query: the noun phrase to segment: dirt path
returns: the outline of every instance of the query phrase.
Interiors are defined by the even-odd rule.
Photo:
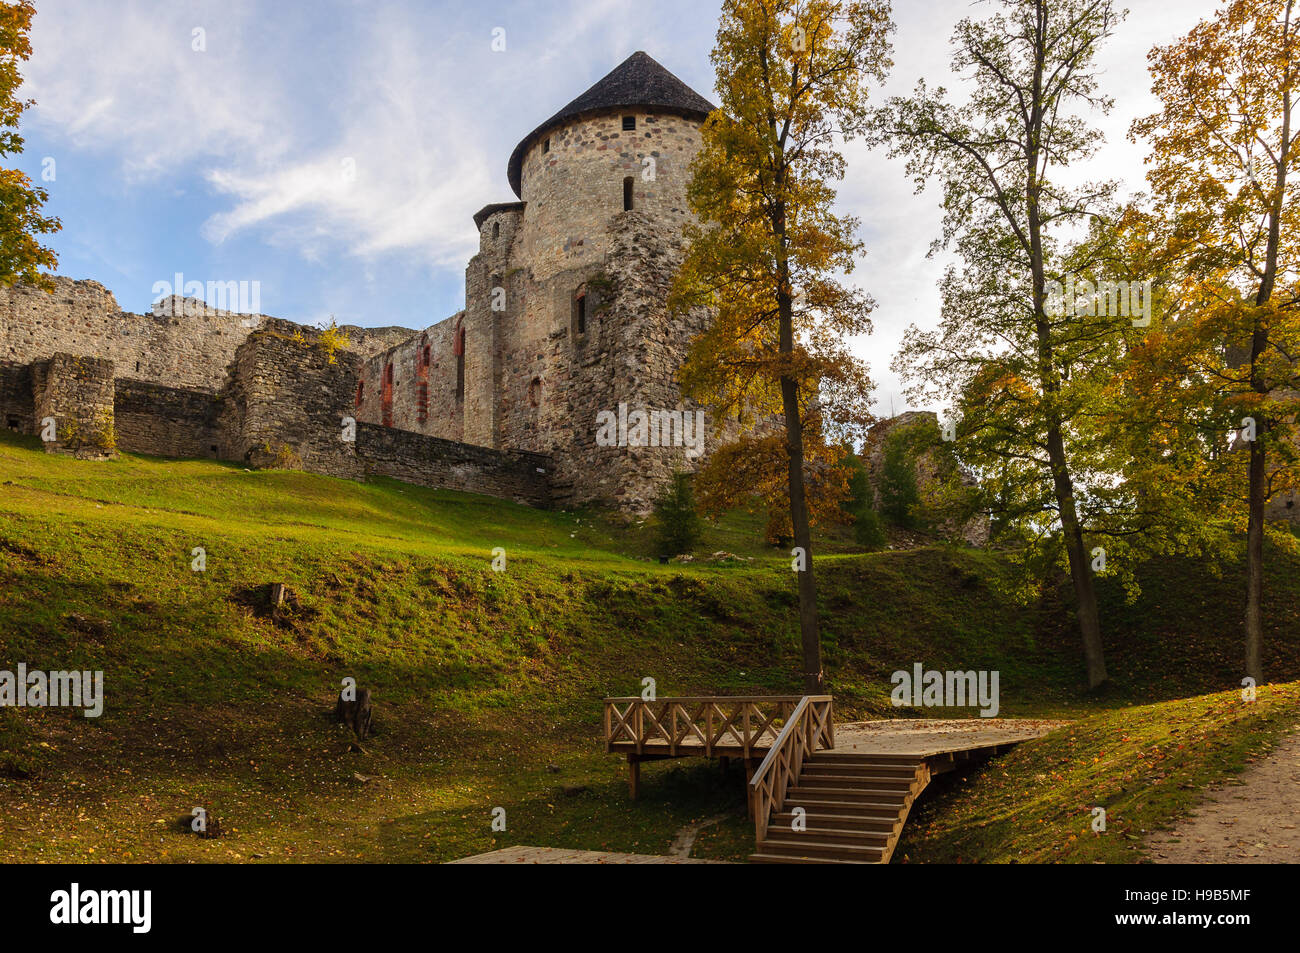
[[[1157,863],[1300,863],[1300,731],[1285,738],[1271,753],[1222,786],[1208,791],[1206,799],[1191,815],[1176,824],[1172,831],[1153,834],[1148,840],[1150,859]]]
[[[677,832],[668,850],[668,856],[680,858],[689,858],[695,841],[701,830],[728,819],[729,815],[725,814],[720,814],[687,825]]]

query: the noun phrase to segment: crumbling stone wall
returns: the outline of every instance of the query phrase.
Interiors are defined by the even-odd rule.
[[[26,283],[0,288],[0,358],[25,364],[48,359],[56,352],[90,355],[113,362],[119,376],[162,383],[169,386],[217,389],[225,382],[226,369],[236,349],[251,329],[243,324],[253,318],[206,308],[173,317],[162,314],[140,315],[121,311],[113,294],[97,282],[56,277],[53,295]]]
[[[501,451],[362,422],[357,429],[356,452],[368,475],[381,475],[419,485],[485,494],[543,508],[550,504],[549,472],[552,462],[544,455],[515,451]]]
[[[158,301],[146,315],[122,311],[113,294],[98,282],[55,276],[53,294],[24,283],[0,288],[0,360],[24,364],[48,359],[56,352],[90,355],[112,361],[119,377],[153,382],[172,387],[218,390],[224,385],[236,350],[256,327],[275,318],[219,310],[197,300],[175,296]],[[372,329],[343,326],[350,350],[369,355],[404,340],[415,331],[392,327]]]
[[[181,458],[226,458],[225,438],[219,425],[222,403],[216,396],[205,391],[169,387],[144,381],[118,380],[115,387],[114,414],[118,449],[129,452]]]
[[[456,385],[458,355],[456,341],[461,315],[456,315],[419,333],[411,334],[399,344],[377,352],[363,361],[359,371],[358,388],[353,399],[353,414],[359,421],[380,424],[387,420],[389,426],[452,440],[463,439],[463,407]],[[385,378],[391,366],[392,386],[385,388]],[[390,396],[385,406],[385,394]]]
[[[297,469],[354,479],[364,473],[354,454],[354,443],[344,440],[346,418],[351,418],[361,359],[349,350],[327,350],[318,331],[270,318],[240,346],[232,363],[229,386],[221,395],[223,406],[219,424],[226,436],[226,452],[230,458],[257,466]]]
[[[116,448],[114,429],[114,367],[111,361],[57,352],[49,360],[33,365],[33,386],[36,423],[44,439],[46,421],[53,421],[53,439],[44,441],[46,452],[67,452],[83,458],[106,458],[114,455]]]
[[[960,517],[950,515],[949,509],[960,513],[960,506],[947,496],[952,492],[975,492],[977,482],[970,473],[959,469],[953,474],[951,459],[941,454],[937,446],[925,447],[925,439],[918,439],[909,456],[924,517],[933,520],[927,531],[944,537],[963,540],[973,546],[983,546],[988,543],[990,527],[988,515],[982,512]],[[938,440],[940,433],[938,415],[931,411],[909,411],[880,421],[869,430],[864,449],[864,461],[872,487],[875,508],[880,509],[886,447],[892,434],[910,431],[914,434],[925,433]]]
[[[33,436],[36,432],[32,365],[0,360],[0,425],[8,430]]]

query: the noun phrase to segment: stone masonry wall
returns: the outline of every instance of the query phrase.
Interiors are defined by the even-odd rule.
[[[667,293],[685,250],[681,238],[666,235],[654,219],[636,210],[616,216],[607,229],[610,252],[601,272],[587,283],[599,285],[603,298],[592,342],[575,353],[566,398],[572,440],[556,448],[557,500],[612,505],[634,512],[647,512],[658,490],[676,469],[694,470],[706,458],[714,442],[713,419],[706,413],[703,455],[691,458],[683,446],[600,446],[597,442],[597,416],[603,411],[617,413],[621,403],[631,410],[693,412],[699,408],[682,397],[677,375],[691,338],[707,327],[707,312],[670,318],[666,306]]]
[[[210,310],[176,317],[134,314],[120,310],[112,293],[95,281],[77,281],[58,276],[54,295],[27,284],[0,289],[0,359],[26,363],[48,359],[56,350],[111,360],[120,376],[158,382],[169,386],[217,389],[225,380],[226,368],[250,329],[242,324],[250,316]]]
[[[225,442],[219,424],[222,401],[205,391],[174,388],[148,382],[119,379],[116,383],[114,410],[118,449],[129,452],[181,458],[222,458],[226,457]]]
[[[623,180],[633,178],[634,208],[645,213],[662,233],[678,235],[690,215],[686,202],[686,189],[690,176],[689,166],[700,145],[699,121],[671,115],[630,109],[625,113],[612,113],[575,121],[549,133],[549,137],[534,144],[523,159],[521,170],[521,198],[527,203],[519,236],[517,257],[531,269],[533,280],[544,281],[556,273],[601,259],[608,251],[606,229],[611,217],[623,211]],[[622,115],[636,116],[637,128],[631,132],[622,130]],[[653,159],[653,179],[643,178],[646,158]]]
[[[455,352],[455,337],[461,315],[456,315],[412,336],[395,346],[375,353],[364,361],[360,368],[359,387],[353,399],[354,416],[360,421],[382,424],[452,440],[463,439],[463,405],[457,394],[456,380],[458,356]],[[390,364],[392,369],[392,387],[385,388],[385,375]]]
[[[0,425],[9,430],[28,435],[34,435],[37,431],[35,421],[35,407],[33,391],[33,374],[31,365],[0,361]]]
[[[80,457],[99,458],[111,456],[115,449],[114,426],[114,369],[112,361],[78,356],[60,352],[33,366],[33,388],[37,428],[43,428],[43,421],[51,418],[55,421],[54,440],[45,442],[46,452],[70,452]]]
[[[235,352],[256,326],[276,319],[261,315],[241,314],[209,307],[201,301],[176,297],[160,300],[147,315],[121,311],[113,294],[96,281],[57,277],[53,295],[31,285],[0,286],[0,360],[24,364],[45,360],[59,351],[112,360],[119,376],[183,388],[203,388],[214,392],[224,386]],[[369,329],[344,326],[350,349],[361,354],[372,354],[417,332],[393,327]]]
[[[385,476],[419,485],[485,494],[543,508],[550,503],[549,478],[550,460],[543,455],[514,451],[500,451],[361,422],[357,428],[356,454],[368,474]]]
[[[268,319],[239,349],[232,364],[231,384],[222,394],[223,408],[219,424],[226,436],[226,454],[232,459],[261,467],[275,466],[355,479],[363,475],[352,444],[343,440],[345,418],[353,417],[354,399],[361,359],[350,351],[335,350],[333,363],[317,332],[283,321]]]

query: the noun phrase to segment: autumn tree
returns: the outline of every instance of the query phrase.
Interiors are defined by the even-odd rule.
[[[1107,679],[1090,552],[1081,510],[1106,484],[1105,440],[1084,430],[1116,351],[1121,323],[1050,292],[1067,287],[1070,236],[1109,205],[1113,188],[1109,183],[1063,186],[1061,169],[1094,151],[1101,137],[1077,114],[1084,109],[1108,110],[1111,102],[1097,92],[1095,55],[1120,18],[1108,0],[997,0],[989,17],[961,19],[952,36],[954,71],[965,76],[969,100],[953,103],[945,89],[920,83],[911,97],[895,97],[875,116],[875,129],[892,154],[904,156],[919,191],[936,178],[943,187],[943,242],[955,250],[958,261],[942,278],[942,319],[936,331],[909,330],[897,363],[918,399],[955,399],[961,419],[957,434],[962,459],[993,478],[989,496],[1013,509],[1014,520],[1048,542],[1060,540],[1072,582],[1089,686],[1095,688]]]
[[[16,169],[0,168],[0,282],[7,286],[22,280],[52,291],[53,283],[44,269],[52,270],[58,265],[54,252],[40,243],[36,236],[56,232],[61,226],[57,218],[43,216],[41,209],[49,197],[46,190],[34,186],[29,177]],[[33,102],[17,98],[22,81],[18,66],[31,56],[29,33],[36,7],[28,0],[14,3],[0,3],[0,158],[21,153],[24,141],[17,131],[22,114]]]
[[[702,500],[713,507],[756,491],[788,508],[797,574],[805,691],[824,692],[811,541],[812,520],[847,495],[847,471],[840,467],[841,441],[858,435],[867,425],[870,385],[865,366],[850,355],[845,338],[869,332],[870,297],[843,283],[864,248],[854,236],[858,220],[835,212],[833,184],[845,174],[839,142],[853,136],[866,117],[868,84],[882,81],[889,67],[889,6],[885,0],[725,0],[713,54],[720,105],[704,125],[687,197],[699,224],[686,228],[690,247],[674,284],[669,306],[677,313],[705,307],[714,315],[710,327],[693,342],[680,375],[685,393],[714,408],[715,420],[739,420],[740,439],[715,452],[700,482]]]
[[[1150,365],[1158,371],[1147,384],[1176,415],[1193,413],[1234,432],[1235,453],[1225,453],[1211,441],[1205,459],[1190,462],[1192,472],[1206,471],[1208,462],[1226,465],[1236,476],[1238,508],[1246,529],[1245,666],[1247,675],[1262,681],[1265,509],[1273,496],[1300,488],[1297,417],[1300,382],[1300,252],[1296,188],[1289,183],[1298,155],[1293,111],[1300,61],[1294,0],[1237,0],[1172,44],[1151,50],[1148,62],[1159,111],[1134,123],[1131,134],[1149,139],[1153,148],[1148,176],[1156,202],[1151,227],[1163,235],[1166,257],[1177,267],[1177,319],[1151,345]]]

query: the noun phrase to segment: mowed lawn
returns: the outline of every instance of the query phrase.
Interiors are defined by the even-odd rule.
[[[0,861],[178,860],[437,861],[516,843],[663,853],[680,826],[705,816],[730,816],[701,836],[696,854],[741,859],[752,847],[741,778],[709,763],[662,763],[646,768],[640,801],[628,803],[622,765],[600,746],[600,698],[639,692],[643,677],[654,677],[659,695],[796,692],[799,670],[794,585],[787,554],[762,544],[762,515],[735,514],[710,527],[693,563],[660,565],[648,527],[586,512],[542,512],[481,496],[423,489],[386,480],[362,484],[289,471],[252,471],[230,464],[135,457],[97,464],[44,454],[35,440],[0,437],[0,668],[103,669],[107,702],[100,719],[64,709],[0,709]],[[819,577],[827,665],[841,718],[921,714],[889,706],[889,672],[913,666],[1000,670],[1003,715],[1066,715],[1082,726],[1143,706],[1227,689],[1238,683],[1237,569],[1211,579],[1200,566],[1173,560],[1148,568],[1136,603],[1102,581],[1115,689],[1103,699],[1085,698],[1067,609],[1052,591],[1029,604],[1019,600],[1013,568],[996,554],[952,546],[860,555],[839,532],[822,540]],[[1278,680],[1300,678],[1297,560],[1280,554],[1270,560],[1268,666]],[[351,676],[375,693],[377,733],[358,752],[328,714],[343,677]],[[928,819],[926,841],[906,842],[908,859],[974,859],[998,843],[956,842]],[[179,820],[197,805],[218,818],[224,836],[206,841],[183,831]],[[294,603],[272,612],[266,591],[273,582],[290,586]],[[1262,724],[1226,719],[1227,740],[1245,724],[1264,740]],[[1263,694],[1249,718],[1265,718],[1275,697]],[[506,831],[490,829],[496,807],[506,811]],[[493,551],[504,549],[505,572],[492,571]],[[205,571],[193,570],[196,547],[204,552]]]

